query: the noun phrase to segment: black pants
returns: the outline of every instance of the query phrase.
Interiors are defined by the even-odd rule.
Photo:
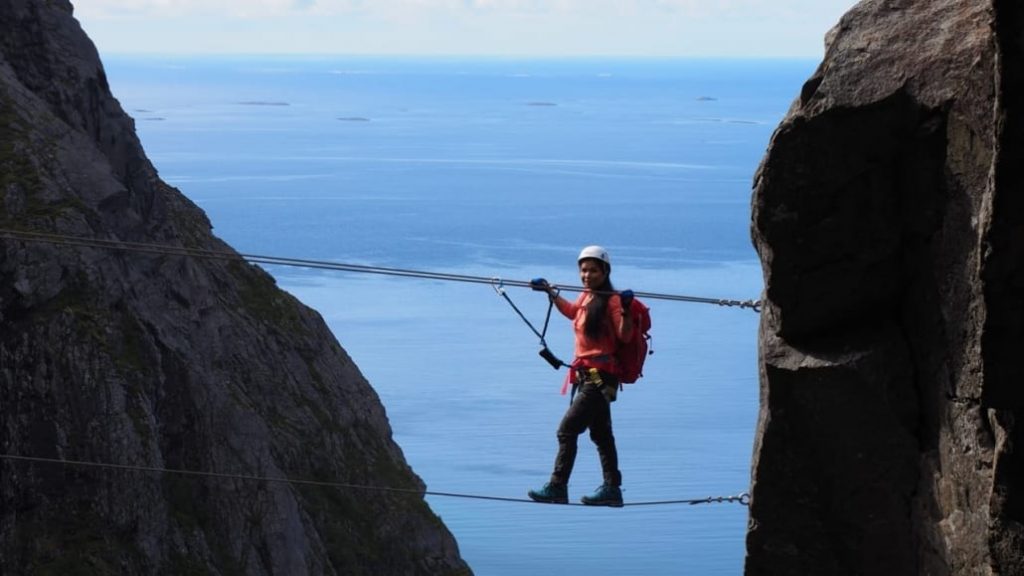
[[[580,434],[589,428],[591,439],[597,447],[605,485],[621,486],[621,474],[618,468],[618,457],[612,427],[610,404],[599,387],[589,384],[583,384],[579,388],[557,431],[558,449],[550,481],[554,484],[567,485],[572,472],[577,453],[577,441]],[[605,385],[617,386],[617,382],[609,375]]]

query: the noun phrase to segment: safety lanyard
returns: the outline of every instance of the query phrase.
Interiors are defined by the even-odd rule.
[[[497,280],[493,285],[496,292],[504,298],[524,322],[539,339],[542,347],[538,354],[554,368],[557,370],[564,366],[568,367],[570,365],[565,363],[554,355],[548,347],[545,337],[554,304],[554,298],[549,297],[549,304],[546,315],[543,330],[539,332],[509,297],[500,280]]]

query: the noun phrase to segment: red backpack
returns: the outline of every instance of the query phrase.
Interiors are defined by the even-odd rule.
[[[634,335],[630,342],[622,343],[616,351],[616,361],[618,376],[621,383],[628,384],[634,383],[643,375],[642,370],[647,356],[653,353],[653,349],[649,349],[651,320],[649,308],[637,299],[634,299],[631,304],[631,312],[634,324]]]

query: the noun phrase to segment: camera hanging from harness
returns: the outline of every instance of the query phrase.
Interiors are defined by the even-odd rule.
[[[557,357],[549,348],[546,342],[545,337],[554,303],[554,299],[550,298],[543,329],[539,332],[514,303],[508,295],[503,286],[501,280],[495,280],[494,287],[495,291],[505,299],[513,309],[539,339],[542,347],[538,354],[556,370],[561,368],[570,366]]]

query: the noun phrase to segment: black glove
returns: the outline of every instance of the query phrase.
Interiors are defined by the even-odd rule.
[[[632,290],[627,289],[622,291],[619,293],[622,309],[628,313],[631,309],[631,305],[634,299],[634,294]]]
[[[530,285],[533,290],[538,291],[547,291],[549,287],[549,284],[547,280],[543,278],[535,278],[530,281]]]

